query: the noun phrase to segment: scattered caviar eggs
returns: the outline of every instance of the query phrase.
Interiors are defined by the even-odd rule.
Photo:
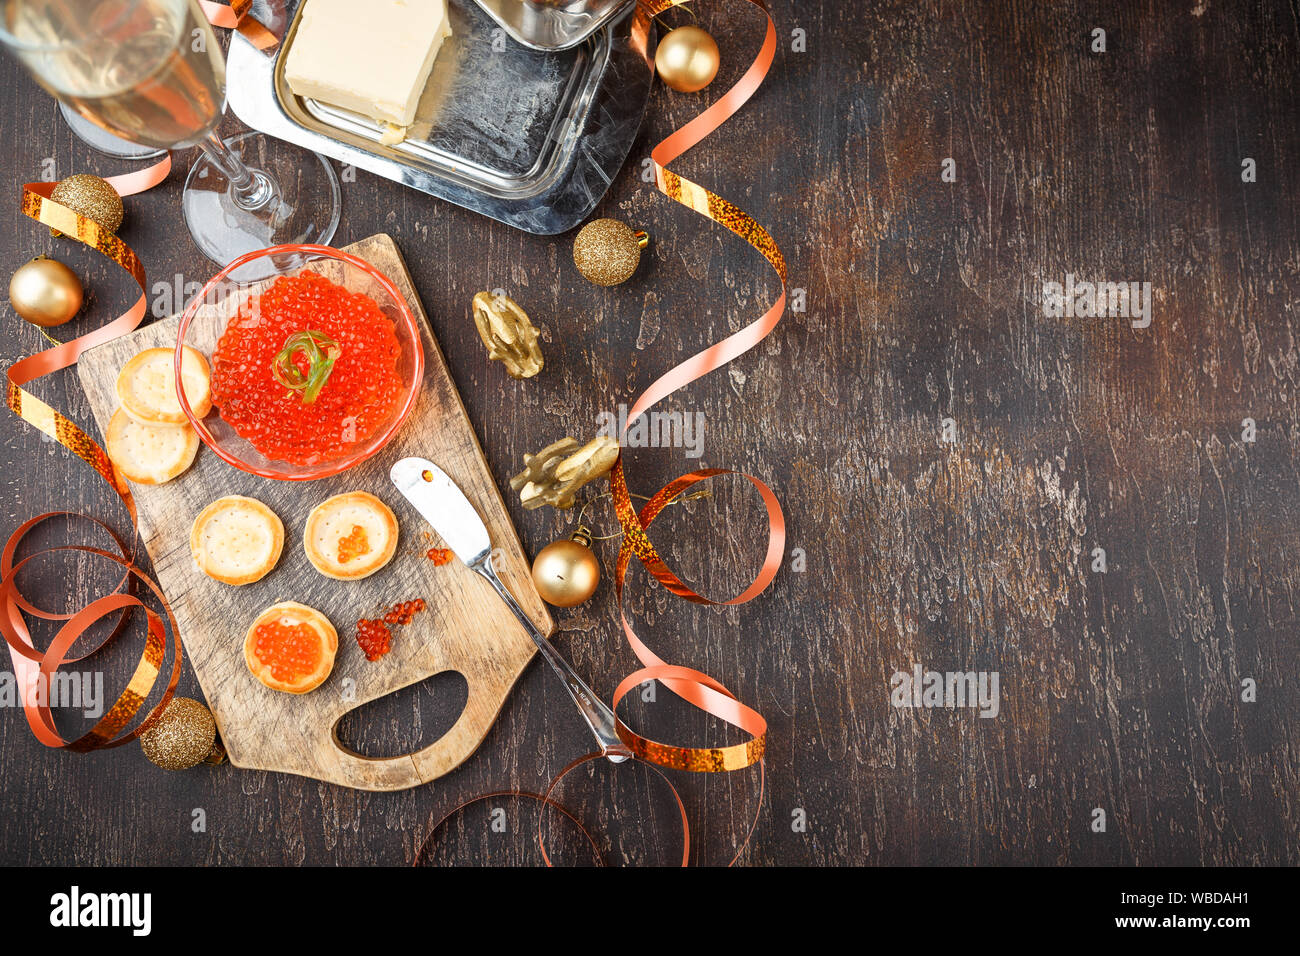
[[[409,624],[416,614],[422,612],[425,608],[425,602],[421,599],[416,599],[412,601],[402,602],[394,606],[384,615],[384,622],[388,624],[398,624],[402,625]]]
[[[391,650],[392,640],[392,632],[382,620],[367,620],[358,621],[356,627],[356,640],[368,661],[377,661]]]
[[[348,290],[318,274],[308,271],[278,278],[261,293],[248,297],[229,321],[212,355],[211,396],[223,419],[267,458],[305,467],[344,458],[366,445],[392,418],[402,402],[404,388],[398,369],[401,348],[394,325],[370,296]],[[339,353],[322,388],[311,402],[305,402],[301,393],[285,387],[274,375],[277,358],[291,336],[308,331],[322,333],[337,344]],[[301,354],[291,359],[300,371],[307,371]]]
[[[355,636],[359,646],[369,661],[377,661],[391,650],[393,637],[391,626],[409,624],[415,616],[425,610],[426,604],[421,598],[410,601],[400,602],[387,609],[379,618],[359,620],[356,625]]]

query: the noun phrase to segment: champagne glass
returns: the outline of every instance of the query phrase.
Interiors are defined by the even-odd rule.
[[[114,158],[133,160],[159,159],[167,153],[166,149],[132,143],[113,134],[83,117],[70,107],[67,103],[60,101],[58,104],[61,115],[72,132],[84,143],[99,152]]]
[[[21,60],[38,83],[78,115],[119,138],[144,146],[171,149],[198,146],[204,155],[190,170],[181,199],[185,220],[196,243],[209,258],[223,266],[247,252],[287,243],[328,244],[337,226],[341,205],[339,181],[330,163],[318,154],[250,132],[223,141],[216,131],[224,106],[225,63],[220,44],[195,0],[0,0],[0,39]],[[257,155],[256,164],[246,164],[243,155]],[[239,279],[257,278],[249,272]]]

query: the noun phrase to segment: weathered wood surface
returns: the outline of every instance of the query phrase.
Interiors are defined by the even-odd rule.
[[[844,3],[774,1],[781,43],[770,80],[735,120],[678,164],[679,171],[743,205],[778,238],[808,303],[758,349],[667,403],[706,416],[704,457],[686,460],[680,448],[630,452],[632,490],[645,493],[698,465],[746,468],[776,487],[807,570],[782,572],[771,591],[746,606],[715,611],[678,601],[634,571],[627,612],[662,657],[709,671],[771,721],[768,797],[746,863],[1298,863],[1300,522],[1298,115],[1300,28],[1293,3]],[[500,487],[525,454],[565,434],[584,434],[681,357],[751,321],[776,293],[765,265],[744,243],[657,195],[638,175],[641,157],[708,100],[657,89],[631,161],[598,209],[654,234],[641,271],[622,288],[593,289],[570,266],[570,237],[532,238],[363,173],[345,185],[340,244],[383,230],[401,246]],[[457,772],[411,792],[371,795],[281,774],[212,769],[166,775],[131,749],[86,757],[44,751],[14,713],[0,723],[6,806],[0,853],[6,862],[406,862],[432,819],[474,794],[508,785],[536,789],[590,741],[553,676],[530,666],[480,750]],[[14,205],[0,247],[6,267],[54,248],[88,279],[96,318],[130,302],[129,283],[90,253],[53,242],[16,211],[16,189],[50,157],[58,173],[120,170],[74,141],[45,97],[6,59],[0,120]],[[734,595],[749,581],[761,554],[762,508],[742,482],[719,482],[717,496],[666,513],[654,535],[679,574],[709,594]],[[98,478],[12,420],[3,434],[7,527],[42,509],[77,507],[123,519]],[[605,843],[613,861],[668,860],[677,842],[672,809],[640,770],[566,784],[564,796],[601,829],[641,816]],[[124,238],[140,251],[153,281],[202,281],[211,271],[179,222],[185,156],[166,185],[130,202]],[[546,372],[519,383],[486,360],[468,315],[473,293],[505,287],[543,327]],[[1142,331],[1117,320],[1043,318],[1040,284],[1066,275],[1153,283],[1154,322]],[[702,862],[725,862],[754,805],[755,774],[679,778]],[[889,676],[918,662],[935,670],[999,670],[1001,715],[891,708]],[[603,694],[636,665],[621,639],[608,579],[591,604],[558,615],[557,642]],[[464,691],[438,679],[350,726],[357,747],[393,754],[448,727]],[[447,859],[536,864],[531,811],[503,800],[509,832],[489,828],[489,804],[470,810],[446,833]],[[735,78],[759,44],[761,20],[736,2],[698,4],[727,61],[721,82]],[[684,742],[722,736],[660,694],[627,710],[643,730]],[[572,529],[572,516],[518,509],[510,510],[530,552]],[[73,374],[36,387],[82,422],[91,419]],[[5,360],[39,347],[37,333],[9,320]],[[1107,30],[1107,53],[1088,51],[1092,28]],[[191,811],[207,810],[207,833],[190,832]],[[1093,548],[1106,548],[1108,572],[1091,572]],[[1240,702],[1243,679],[1258,682],[1258,702]],[[1089,830],[1095,807],[1107,809],[1106,833]],[[957,443],[940,444],[943,418],[955,421]],[[1244,157],[1257,160],[1258,181],[1241,182]],[[957,182],[940,181],[944,158],[956,159]],[[793,29],[805,31],[807,52],[791,50]],[[1241,440],[1246,417],[1258,423],[1255,442]],[[608,572],[616,545],[599,547]]]
[[[238,471],[204,448],[187,473],[161,486],[134,486],[140,534],[175,614],[189,660],[217,722],[230,760],[241,768],[293,772],[361,789],[398,790],[430,781],[454,769],[478,746],[536,648],[503,602],[460,561],[438,568],[425,556],[428,548],[442,542],[392,486],[387,473],[393,462],[413,454],[432,460],[451,475],[482,515],[497,549],[503,578],[544,633],[554,628],[546,607],[533,588],[527,561],[420,305],[400,253],[390,237],[378,234],[346,248],[388,276],[413,310],[421,327],[425,364],[420,396],[400,432],[380,453],[344,474],[312,482],[274,481]],[[402,687],[449,670],[460,674],[469,688],[465,710],[451,730],[416,753],[378,758],[360,756],[338,746],[333,728],[346,713]],[[334,671],[322,686],[308,695],[289,695],[266,689],[248,672],[243,655],[243,634],[262,609],[287,599],[321,610],[341,633]],[[254,497],[270,507],[285,522],[286,544],[276,568],[261,581],[235,588],[207,578],[192,566],[187,520],[213,501],[230,493]],[[341,582],[321,575],[310,563],[301,543],[308,512],[327,497],[363,490],[390,504],[401,528],[396,554],[385,568],[359,581]],[[163,319],[83,354],[77,370],[102,433],[118,404],[115,387],[118,371],[134,355],[147,348],[175,345],[180,315]],[[419,597],[427,606],[409,625],[396,627],[392,651],[378,662],[368,662],[353,638],[355,622]],[[232,299],[209,307],[227,317],[237,306]],[[315,269],[330,278],[341,278],[325,262]]]

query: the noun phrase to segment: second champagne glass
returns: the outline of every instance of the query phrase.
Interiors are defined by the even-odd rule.
[[[84,118],[64,102],[58,101],[59,112],[71,131],[84,143],[99,152],[115,158],[131,160],[159,159],[168,152],[164,149],[132,143],[117,136]]]
[[[328,243],[337,227],[341,208],[340,183],[329,162],[315,153],[250,132],[225,141],[215,132],[222,115],[226,65],[217,39],[195,0],[1,0],[0,38],[22,61],[38,82],[78,115],[130,142],[167,149],[199,146],[204,155],[189,172],[182,198],[185,221],[199,248],[221,266],[250,251],[286,243]]]

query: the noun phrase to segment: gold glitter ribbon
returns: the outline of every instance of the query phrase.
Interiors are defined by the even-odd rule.
[[[621,455],[611,471],[611,488],[616,514],[624,532],[615,572],[616,594],[625,635],[643,667],[624,679],[613,694],[614,707],[639,684],[657,679],[680,698],[751,735],[746,742],[725,747],[682,747],[654,741],[633,731],[619,718],[618,734],[640,759],[675,769],[704,772],[740,770],[761,761],[765,750],[767,724],[759,713],[741,702],[716,679],[698,670],[666,664],[636,635],[623,610],[625,579],[632,556],[637,557],[653,577],[674,594],[694,603],[735,605],[749,601],[766,589],[778,572],[784,551],[785,525],[779,502],[769,487],[756,477],[723,469],[704,469],[683,475],[655,493],[639,512],[632,504]],[[754,219],[727,200],[669,170],[666,166],[720,127],[755,93],[771,65],[776,51],[776,27],[762,0],[745,0],[763,12],[767,20],[766,36],[758,55],[738,82],[705,111],[654,147],[651,154],[658,189],[669,198],[722,225],[754,247],[772,267],[783,285],[779,298],[758,320],[669,370],[646,389],[632,405],[624,431],[655,404],[755,347],[779,322],[785,307],[786,264],[774,240]],[[763,565],[751,585],[735,598],[717,602],[694,591],[669,569],[649,538],[646,530],[667,504],[697,483],[726,474],[740,474],[754,485],[764,501],[769,521],[768,547]],[[641,0],[637,32],[649,32],[646,21],[688,0]]]
[[[611,472],[611,491],[623,535],[615,573],[616,595],[625,634],[643,667],[622,680],[612,698],[613,709],[634,689],[649,680],[658,680],[681,698],[751,735],[745,743],[724,747],[684,747],[657,742],[636,733],[616,716],[617,733],[641,762],[665,781],[676,801],[683,827],[682,867],[688,865],[691,841],[688,820],[680,795],[658,767],[701,772],[735,771],[759,764],[759,783],[755,814],[730,863],[734,864],[746,849],[761,812],[765,787],[766,719],[741,702],[717,680],[696,669],[666,664],[638,638],[623,612],[624,586],[631,559],[634,554],[654,577],[671,592],[694,603],[736,605],[751,600],[767,588],[780,568],[785,542],[785,521],[778,499],[768,486],[754,476],[724,469],[701,469],[679,477],[652,496],[639,512],[633,507],[620,454]],[[783,286],[779,298],[757,321],[681,363],[659,378],[639,397],[628,414],[628,427],[654,404],[755,347],[776,327],[785,309],[786,265],[778,247],[763,227],[729,201],[665,168],[668,164],[720,127],[752,96],[768,72],[776,51],[776,28],[763,0],[747,0],[767,17],[767,30],[759,54],[738,82],[702,114],[658,144],[651,153],[658,189],[670,198],[729,229],[759,251],[775,271]],[[667,567],[645,531],[667,505],[695,484],[721,475],[741,475],[753,484],[764,500],[769,522],[769,541],[763,565],[753,582],[740,595],[725,601],[713,601],[690,588]],[[415,855],[417,865],[424,860],[434,837],[452,816],[483,800],[505,796],[535,800],[568,816],[594,848],[594,840],[576,817],[551,797],[568,773],[605,755],[591,752],[570,762],[553,778],[543,794],[511,790],[477,797],[454,808],[436,822]],[[632,43],[645,57],[653,17],[691,0],[640,0],[632,26]],[[539,818],[538,841],[545,864],[551,866]]]
[[[158,719],[172,695],[180,675],[182,648],[170,606],[158,585],[130,561],[124,544],[105,524],[90,516],[76,515],[97,524],[119,545],[119,555],[89,547],[71,546],[42,550],[14,564],[14,554],[27,533],[46,520],[73,513],[53,512],[28,520],[13,533],[0,556],[0,627],[10,651],[28,722],[38,739],[48,746],[84,751],[118,746],[135,738]],[[138,517],[129,484],[100,445],[75,423],[24,387],[37,379],[72,366],[83,352],[135,330],[145,318],[147,283],[144,268],[135,252],[112,232],[51,198],[55,183],[28,183],[22,188],[21,211],[30,218],[94,249],[126,271],[139,286],[140,295],[128,311],[90,333],[19,360],[7,369],[7,406],[20,418],[46,434],[91,466],[120,497],[136,530]],[[139,662],[126,689],[87,735],[65,742],[55,729],[48,701],[29,694],[29,687],[42,683],[47,687],[56,668],[89,655],[71,656],[69,650],[78,637],[99,620],[135,607],[144,608],[148,623],[147,637]],[[43,611],[21,594],[15,581],[22,568],[43,555],[76,550],[117,562],[125,571],[117,592],[100,598],[70,616]],[[237,29],[261,50],[272,50],[279,40],[249,14],[253,0],[236,0],[229,6],[204,0],[200,4],[213,25]],[[161,616],[132,594],[131,583],[139,581],[157,596],[171,626],[175,650],[172,672],[161,700],[137,728],[122,732],[150,696],[162,674],[166,633]],[[172,167],[170,155],[149,167],[105,180],[122,196],[140,193],[164,181]],[[24,615],[65,622],[45,652],[36,649]],[[114,638],[127,620],[125,614],[117,626],[89,654]]]

